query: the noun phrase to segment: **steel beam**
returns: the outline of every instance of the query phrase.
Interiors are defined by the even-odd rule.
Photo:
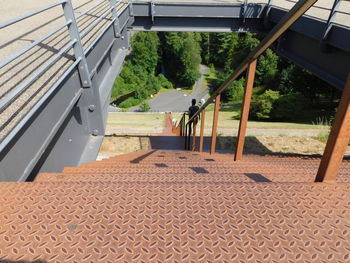
[[[201,115],[201,119],[200,134],[199,148],[199,152],[202,152],[203,150],[204,134],[205,117],[205,111],[202,111]]]
[[[218,119],[220,104],[220,100],[221,94],[218,94],[215,99],[215,103],[213,121],[212,130],[211,143],[210,154],[214,154],[215,152],[216,147],[217,131]]]
[[[248,118],[253,88],[256,69],[257,60],[254,60],[249,66],[247,72],[246,81],[246,85],[244,95],[242,108],[237,139],[235,157],[234,155],[234,160],[236,161],[241,159],[243,155],[243,153],[246,131]]]
[[[153,22],[150,17],[141,17],[135,17],[135,21],[132,25],[132,29],[138,31],[162,31],[167,32],[171,31],[184,32],[252,32],[260,32],[267,31],[263,24],[263,18],[251,18],[247,19],[243,25],[243,18],[228,18],[222,17],[218,18],[204,17],[157,17]]]
[[[219,3],[221,4],[213,3],[179,3],[181,2],[170,3],[150,2],[134,2],[133,5],[134,17],[149,17],[153,14],[157,19],[160,17],[173,17],[184,18],[188,17],[195,18],[193,17],[202,18],[219,18],[217,17],[226,18],[242,18],[242,20],[245,15],[245,18],[263,18],[265,14],[265,4],[255,4],[246,6],[246,10],[243,16],[241,3]],[[153,8],[150,8],[150,4],[154,3],[153,4]]]
[[[343,91],[342,97],[340,101],[338,110],[333,124],[331,130],[321,162],[319,168],[316,178],[315,182],[329,182],[336,181],[336,177],[339,171],[350,137],[350,75],[349,73],[348,78]]]

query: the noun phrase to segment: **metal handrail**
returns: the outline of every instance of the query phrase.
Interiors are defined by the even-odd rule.
[[[37,9],[27,14],[9,20],[2,23],[0,23],[0,29],[1,29],[16,23],[33,16],[55,7],[63,4],[67,2],[67,0],[62,0],[62,1]]]
[[[43,65],[32,75],[21,85],[13,89],[9,92],[1,99],[0,104],[0,110],[2,110],[8,106],[12,102],[31,85],[49,68],[68,50],[81,40],[78,39],[73,39],[61,49]],[[9,57],[0,62],[0,68],[2,68],[10,63],[27,52],[53,35],[66,27],[71,26],[73,22],[72,19],[75,19],[75,21],[85,15],[92,10],[107,0],[102,0],[97,3],[93,6],[84,11],[76,17],[67,20],[64,24],[59,26],[42,37],[36,40],[29,45],[25,47]],[[61,5],[62,7],[67,4],[68,0],[63,0],[56,3],[49,5],[45,6],[27,14],[21,16],[4,22],[0,24],[0,29],[4,28],[11,25],[55,7]],[[118,1],[115,5],[111,7],[100,16],[84,30],[84,31],[76,37],[81,39],[88,34],[90,30],[94,27],[103,19],[115,8],[119,5],[120,1]],[[75,60],[79,60],[80,61],[79,57],[75,56]],[[113,18],[111,24],[116,20]]]
[[[0,102],[0,111],[1,111],[5,108],[20,94],[26,89],[42,75],[44,74],[46,70],[52,66],[59,59],[60,59],[63,54],[71,48],[73,47],[73,46],[77,41],[78,40],[74,40],[72,41],[71,41],[63,48],[42,66],[39,69],[36,74],[32,76],[28,79],[20,86],[13,90],[4,97]]]
[[[44,36],[36,40],[31,44],[19,51],[10,57],[2,61],[0,61],[0,68],[4,67],[5,66],[17,58],[33,48],[51,36],[61,30],[65,27],[70,25],[72,22],[72,20],[69,20],[64,24],[58,27],[54,30],[50,32]]]
[[[93,6],[84,11],[77,16],[76,15],[76,20],[77,20],[88,13],[89,12],[104,2],[108,0],[102,0],[100,1]]]
[[[92,29],[103,19],[112,11],[115,6],[113,7],[108,8],[106,12],[105,12],[97,19],[91,24],[82,32],[80,34],[82,40],[91,30]]]
[[[320,6],[313,6],[313,8],[315,8],[325,10],[331,10],[331,8],[324,7]],[[284,0],[288,2],[296,3],[299,1],[297,0]],[[336,1],[338,0],[334,0]]]
[[[197,117],[215,98],[218,95],[224,90],[235,80],[248,68],[249,64],[259,57],[265,50],[287,30],[291,25],[307,11],[317,0],[300,0],[300,1],[293,6],[293,7],[279,22],[267,35],[260,43],[247,57],[228,78],[201,107],[188,121],[186,125],[187,125]]]

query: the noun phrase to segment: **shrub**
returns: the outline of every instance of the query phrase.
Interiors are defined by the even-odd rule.
[[[158,76],[158,80],[161,86],[162,87],[168,89],[172,89],[173,87],[172,83],[162,74],[159,74]]]
[[[300,114],[307,103],[307,101],[303,95],[299,93],[292,93],[290,94],[282,95],[279,99],[274,102],[271,116],[273,119],[280,120],[293,120],[297,118],[301,115]]]
[[[241,101],[244,95],[245,83],[245,78],[243,77],[238,80],[233,81],[233,83],[229,86],[228,91],[229,89],[229,100],[232,101]]]
[[[274,103],[279,99],[280,95],[278,91],[267,90],[262,94],[254,97],[251,107],[250,116],[253,119],[261,120],[266,119],[270,119],[272,116],[272,112]]]
[[[127,99],[120,103],[119,106],[121,108],[129,108],[136,105],[140,103],[140,100],[139,100],[131,97]]]
[[[143,112],[148,112],[151,108],[147,102],[142,102],[140,105],[140,111]]]

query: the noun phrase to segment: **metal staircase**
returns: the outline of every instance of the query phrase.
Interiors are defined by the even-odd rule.
[[[299,42],[314,45],[300,27],[320,22],[327,35],[321,39],[324,50],[313,53],[342,63],[348,55],[348,47],[337,46],[338,14],[340,5],[348,1],[336,1],[329,10],[328,19],[315,19],[313,11],[291,26],[317,0],[303,0],[297,3],[283,19],[278,19],[278,15],[288,12],[288,8],[276,8],[271,0],[260,3],[241,1],[230,3],[171,3],[98,1],[79,14],[69,0],[64,0],[10,21],[0,24],[1,29],[57,7],[63,7],[64,23],[1,62],[0,78],[9,75],[2,83],[1,114],[0,181],[24,181],[30,179],[35,182],[0,182],[0,262],[345,262],[350,260],[350,190],[350,162],[345,160],[335,181],[335,176],[342,161],[341,148],[349,142],[350,112],[350,76],[347,82],[324,158],[312,158],[248,155],[241,161],[251,90],[253,86],[256,58],[278,38],[278,51],[294,57],[292,46]],[[257,30],[277,20],[278,24],[198,112],[204,121],[205,106],[215,99],[215,108],[211,153],[152,149],[89,163],[97,154],[104,131],[110,91],[128,49],[127,28],[154,30],[187,29],[225,31],[248,30],[255,25]],[[235,162],[230,155],[214,153],[220,94],[232,80],[246,70],[248,74]],[[181,136],[173,137],[170,143],[189,146],[187,128],[193,123],[181,120],[178,127],[172,127],[168,113],[163,136],[173,132]],[[10,68],[16,60],[27,63],[28,71],[14,87],[6,86],[12,79]],[[345,83],[346,69],[335,75],[332,70],[324,78],[341,84]],[[300,52],[295,61],[307,58],[311,69],[315,64],[313,58]],[[324,72],[327,68],[322,61],[314,72]],[[316,171],[324,171],[315,179],[333,183],[314,183]],[[37,46],[46,49],[30,53]],[[203,149],[202,130],[199,149]],[[292,45],[283,40],[295,40]],[[239,13],[226,13],[234,10]],[[309,29],[310,34],[317,32]]]
[[[40,172],[58,172],[65,166],[73,166],[94,160],[96,156],[103,137],[111,89],[115,78],[118,74],[129,46],[128,30],[180,30],[222,32],[266,31],[281,20],[296,1],[283,0],[241,1],[172,2],[164,1],[155,2],[141,1],[132,2],[97,0],[79,2],[67,0],[53,3],[16,18],[0,23],[0,114],[0,181],[24,181]],[[349,1],[344,0],[331,2],[319,0],[303,17],[298,20],[277,39],[276,51],[315,73],[337,87],[343,88],[349,69],[350,50],[347,44],[350,40],[349,19],[350,8]]]
[[[349,203],[350,193],[350,184],[317,184],[312,182],[319,159],[284,158],[276,157],[247,156],[244,161],[233,164],[231,155],[200,153],[184,151],[150,150],[123,155],[73,168],[65,168],[62,173],[40,174],[33,183],[0,183],[0,238],[1,242],[0,262],[219,262],[346,262],[350,256],[349,225],[350,211]],[[350,162],[346,162],[340,181],[349,181]]]

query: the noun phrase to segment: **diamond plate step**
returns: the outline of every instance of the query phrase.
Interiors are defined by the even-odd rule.
[[[349,260],[350,250],[350,184],[332,184],[312,183],[308,184],[290,183],[280,184],[276,183],[200,184],[202,183],[165,185],[160,184],[120,183],[6,183],[0,184],[0,232],[1,248],[0,261],[84,262],[332,262],[345,262]]]

